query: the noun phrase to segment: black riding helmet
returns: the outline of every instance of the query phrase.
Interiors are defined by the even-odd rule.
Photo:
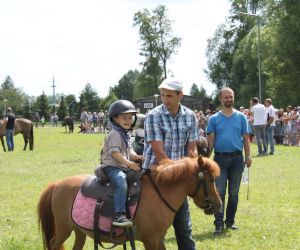
[[[108,115],[111,122],[114,123],[114,122],[113,118],[116,117],[121,114],[132,113],[135,115],[135,120],[132,125],[133,128],[137,119],[136,114],[137,112],[134,106],[130,101],[124,100],[119,100],[112,103],[109,108]]]

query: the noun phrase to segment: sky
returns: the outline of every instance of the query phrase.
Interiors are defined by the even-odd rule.
[[[207,67],[205,53],[207,45],[207,39],[211,38],[219,25],[225,22],[225,17],[229,15],[230,3],[226,0],[169,0],[165,1],[149,0],[29,0],[0,0],[0,84],[4,81],[7,76],[11,76],[15,86],[21,89],[30,96],[40,96],[44,91],[46,95],[52,95],[53,91],[52,84],[55,79],[55,92],[64,95],[73,94],[78,98],[86,83],[90,83],[102,98],[107,95],[110,87],[117,85],[119,80],[130,70],[141,70],[140,62],[144,60],[139,54],[140,47],[138,31],[138,27],[133,27],[133,17],[136,12],[145,9],[153,10],[160,4],[166,5],[168,18],[174,21],[172,26],[174,35],[183,39],[177,55],[172,56],[168,65],[169,72],[183,81],[184,89],[184,94],[188,94],[193,83],[203,86],[210,95],[215,88],[208,80],[204,72]]]

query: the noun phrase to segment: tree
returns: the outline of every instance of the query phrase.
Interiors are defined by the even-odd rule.
[[[61,120],[62,121],[66,115],[67,113],[66,106],[63,94],[61,97],[61,99],[59,105],[59,107],[57,113],[59,120]]]
[[[263,68],[267,75],[265,90],[268,96],[276,100],[275,104],[279,107],[285,107],[288,105],[294,106],[299,105],[300,95],[300,46],[299,48],[300,34],[299,26],[300,22],[300,5],[294,1],[285,0],[279,1],[272,1],[270,0],[267,6],[267,17],[269,21],[266,29],[267,33],[264,33],[264,36],[267,41],[268,46],[265,47],[265,51],[263,64]]]
[[[79,99],[80,99],[79,104],[79,106],[80,110],[83,108],[86,110],[93,112],[98,112],[100,103],[100,99],[96,90],[93,89],[90,83],[87,83],[81,93]],[[79,113],[80,115],[80,111],[79,110]]]
[[[14,90],[15,88],[12,78],[9,76],[7,76],[4,81],[1,85],[1,89],[2,91],[9,90]]]
[[[157,94],[158,90],[155,83],[153,82],[151,77],[144,72],[143,72],[138,79],[137,83],[135,84],[133,94],[134,100],[139,99],[145,97],[154,96],[152,95]]]
[[[77,103],[75,95],[71,94],[65,97],[66,106],[68,107],[69,112],[69,116],[74,117],[78,116],[77,115],[76,110],[78,110],[78,103]]]
[[[260,32],[261,70],[261,77],[262,99],[268,97],[272,98],[275,106],[280,107],[285,107],[290,104],[293,106],[299,105],[300,93],[300,49],[299,45],[300,35],[299,22],[300,24],[300,5],[294,1],[288,0],[252,0],[248,1],[240,0],[232,0],[231,15],[232,16],[228,17],[226,25],[221,26],[215,33],[214,37],[210,39],[207,47],[208,67],[207,73],[210,80],[216,85],[218,89],[225,85],[233,88],[236,93],[236,105],[247,105],[250,97],[259,96],[258,69],[258,27],[257,22],[259,21]],[[246,15],[241,13],[249,13],[253,16]]]
[[[194,82],[190,90],[190,95],[193,96],[197,97],[208,98],[208,96],[204,87],[202,86],[200,86],[200,91],[198,87]]]
[[[48,100],[48,97],[46,96],[44,92],[39,96],[38,96],[35,102],[34,102],[32,111],[34,112],[38,112],[41,118],[43,115],[47,121],[50,117],[49,112],[50,108]]]
[[[138,11],[134,16],[134,26],[137,26],[139,28],[139,32],[141,44],[140,53],[144,58],[145,56],[145,61],[142,63],[143,67],[143,75],[146,79],[151,78],[151,82],[153,82],[154,88],[156,90],[164,75],[165,79],[167,76],[167,62],[174,53],[177,53],[177,50],[181,43],[181,38],[175,37],[172,34],[172,26],[171,28],[172,21],[168,19],[167,14],[167,10],[165,6],[160,5],[152,11],[145,9],[142,11]]]
[[[31,108],[31,104],[29,100],[30,99],[26,99],[24,103],[24,105],[22,109],[22,114],[24,118],[31,119],[32,117]]]
[[[180,47],[182,38],[174,37],[172,34],[173,31],[171,26],[173,22],[167,16],[167,9],[164,5],[160,5],[153,11],[154,17],[154,21],[155,29],[158,34],[157,49],[158,56],[162,65],[162,66],[164,73],[164,78],[167,78],[167,62],[170,58],[172,55],[177,53],[177,49]]]
[[[133,70],[129,70],[119,81],[119,84],[110,89],[111,92],[112,90],[119,99],[123,99],[131,101],[133,101],[133,93],[134,87],[140,74],[137,70],[131,71]]]
[[[1,110],[4,110],[4,106],[8,107],[8,106],[12,107],[14,113],[18,116],[23,116],[24,107],[28,98],[28,97],[23,91],[18,88],[16,88],[12,79],[10,76],[7,76],[4,81],[1,85],[0,92],[0,106]]]
[[[115,101],[119,100],[118,99],[114,92],[113,91],[109,91],[108,97],[107,95],[104,99],[101,100],[100,105],[100,109],[105,110],[107,111],[112,103]]]

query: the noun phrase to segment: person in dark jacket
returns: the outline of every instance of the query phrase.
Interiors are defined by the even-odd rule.
[[[6,130],[6,141],[8,149],[8,151],[13,151],[14,149],[14,142],[13,138],[14,134],[14,130],[15,116],[12,112],[12,108],[10,107],[8,107],[6,112],[6,116],[5,116],[7,121]]]

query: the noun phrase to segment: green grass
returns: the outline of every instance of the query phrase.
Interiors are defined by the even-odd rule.
[[[33,152],[23,152],[23,138],[19,135],[15,137],[15,152],[0,152],[0,236],[0,249],[13,250],[42,249],[42,241],[37,225],[36,208],[39,196],[48,183],[72,175],[84,173],[92,173],[98,162],[100,149],[103,139],[103,134],[66,134],[64,128],[47,127],[35,129],[35,148]],[[300,148],[292,147],[277,146],[275,155],[253,159],[253,166],[250,171],[250,195],[249,200],[246,199],[247,185],[243,184],[240,191],[240,198],[236,221],[241,230],[234,232],[229,231],[222,236],[216,237],[212,235],[213,229],[213,216],[207,216],[191,202],[191,211],[193,226],[193,235],[197,245],[197,249],[300,249],[300,201],[299,174]],[[166,249],[176,249],[176,242],[171,228],[166,237]],[[88,239],[84,249],[93,250],[93,241]],[[66,243],[66,249],[71,249],[74,240],[72,236]],[[256,145],[252,145],[252,155],[256,154],[257,150]],[[143,249],[141,244],[137,243],[137,249]]]

